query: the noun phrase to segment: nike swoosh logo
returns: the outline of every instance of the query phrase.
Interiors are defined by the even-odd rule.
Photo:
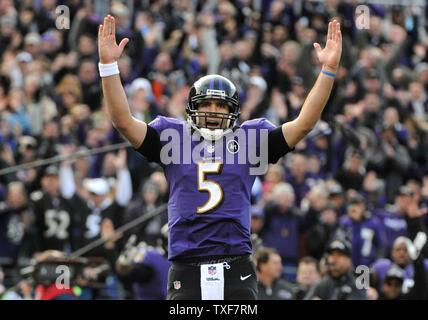
[[[250,274],[248,275],[243,277],[241,274],[240,279],[242,281],[243,281],[250,277],[252,275]]]

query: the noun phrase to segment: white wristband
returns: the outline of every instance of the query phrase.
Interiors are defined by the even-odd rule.
[[[107,77],[113,75],[119,74],[119,70],[117,61],[114,62],[109,64],[102,64],[100,63],[98,64],[100,76],[103,77]]]

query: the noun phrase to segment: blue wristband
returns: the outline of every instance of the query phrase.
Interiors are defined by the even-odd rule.
[[[336,77],[336,74],[328,72],[324,70],[321,71],[321,72],[329,76]]]

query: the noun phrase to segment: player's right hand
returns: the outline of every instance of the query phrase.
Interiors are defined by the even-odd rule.
[[[109,15],[104,18],[104,24],[99,25],[98,40],[98,45],[100,61],[103,64],[113,63],[113,62],[117,61],[122,53],[125,46],[129,41],[129,38],[124,38],[118,46],[116,42],[115,31],[115,20],[113,16]]]

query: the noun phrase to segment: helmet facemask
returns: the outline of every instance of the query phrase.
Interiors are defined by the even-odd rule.
[[[237,93],[235,86],[227,79],[218,75],[210,75],[199,79],[192,87],[190,91],[188,105],[186,109],[188,116],[188,123],[207,140],[217,140],[232,131],[239,116],[239,109]],[[207,100],[220,100],[226,102],[229,109],[229,113],[221,112],[203,111],[199,110],[200,104]]]

